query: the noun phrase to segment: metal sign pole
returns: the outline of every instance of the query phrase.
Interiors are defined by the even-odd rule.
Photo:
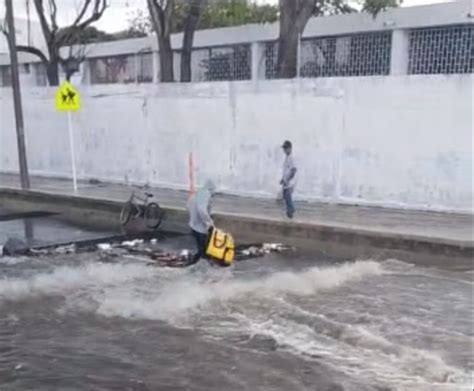
[[[77,180],[76,173],[75,160],[74,141],[72,123],[72,118],[71,111],[68,111],[68,115],[69,135],[70,146],[71,156],[72,165],[73,183],[74,190],[76,193],[78,189],[77,186]]]

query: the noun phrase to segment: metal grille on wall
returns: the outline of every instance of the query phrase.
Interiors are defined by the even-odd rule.
[[[89,60],[91,84],[114,83],[132,83],[153,82],[153,62],[152,53],[136,53],[138,54],[112,56],[108,57],[96,58]]]
[[[5,66],[0,66],[0,86],[5,87],[9,87],[13,84],[12,83],[11,69],[9,65],[3,65]]]
[[[340,36],[317,38],[306,38],[301,40],[299,54],[300,76],[303,77],[361,76],[372,75],[387,75],[390,71],[391,41],[391,31],[384,32],[353,34]],[[266,43],[264,54],[265,58],[265,79],[276,79],[277,71],[278,44],[274,42]]]
[[[12,78],[11,69],[10,65],[4,65],[0,66],[0,87],[11,87],[12,85]],[[25,64],[19,64],[19,65],[18,69],[20,77],[22,75],[29,75],[31,71],[31,65],[27,63],[23,63]]]
[[[278,47],[278,43],[274,42],[268,42],[265,44],[264,55],[264,65],[265,69],[264,71],[265,79],[275,79],[277,75],[277,67]]]
[[[409,31],[409,74],[438,74],[471,73],[474,71],[474,25],[457,25],[447,27],[415,29]]]
[[[192,69],[192,81],[220,81],[251,80],[251,52],[250,45],[234,45],[233,46],[206,48],[193,50],[191,63]]]
[[[355,34],[333,37],[305,39],[301,41],[300,50],[300,76],[305,77],[357,76],[378,75],[387,75],[390,71],[391,41],[391,31]]]

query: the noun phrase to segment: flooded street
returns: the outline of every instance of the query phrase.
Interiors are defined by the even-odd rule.
[[[275,255],[239,263],[232,269],[213,269],[202,263],[184,270],[147,266],[138,258],[126,257],[103,263],[97,252],[39,258],[0,258],[0,391],[21,390],[49,391],[54,390],[236,390],[335,390],[470,390],[473,368],[472,273],[422,268],[394,260],[378,263],[368,259],[337,264],[303,254]]]

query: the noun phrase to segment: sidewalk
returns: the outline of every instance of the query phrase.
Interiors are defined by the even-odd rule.
[[[286,222],[290,225],[313,226],[354,231],[364,234],[387,237],[395,237],[403,239],[422,240],[431,243],[451,245],[474,248],[473,231],[473,216],[469,215],[391,209],[376,207],[369,207],[315,203],[298,203],[297,208],[297,214],[291,222],[285,217],[281,206],[274,201],[223,195],[218,195],[213,205],[213,212],[226,215],[245,217],[281,224]],[[116,201],[125,201],[129,196],[132,188],[126,185],[108,184],[103,183],[95,184],[80,182],[77,194],[73,192],[71,180],[36,177],[31,177],[31,190],[60,195],[74,195],[87,198]],[[155,199],[161,206],[171,208],[185,208],[187,197],[186,192],[150,187],[149,191],[155,195]],[[15,189],[19,188],[19,179],[17,175],[11,174],[0,174],[0,188]]]

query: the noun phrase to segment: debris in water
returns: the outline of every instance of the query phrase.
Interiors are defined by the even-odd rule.
[[[276,251],[278,252],[283,251],[289,249],[289,248],[280,243],[264,243],[262,246],[262,248],[266,251]]]
[[[64,246],[60,246],[55,249],[55,253],[60,254],[68,254],[75,253],[76,251],[76,246],[75,244],[71,244],[71,245]]]
[[[20,239],[16,238],[9,238],[2,248],[2,255],[12,256],[29,255],[27,254],[31,251],[29,247],[25,242]]]
[[[15,370],[19,370],[23,368],[23,365],[21,364],[19,364],[15,366]]]
[[[134,247],[138,245],[139,244],[143,244],[144,242],[144,240],[140,239],[135,239],[137,240],[127,241],[122,242],[122,245],[125,246],[130,247]]]
[[[112,249],[112,245],[109,243],[101,243],[97,245],[97,248],[102,251],[108,251]]]

